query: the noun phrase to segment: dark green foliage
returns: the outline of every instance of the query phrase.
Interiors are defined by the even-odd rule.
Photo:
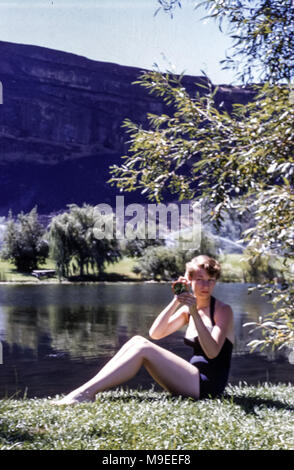
[[[4,237],[4,246],[1,254],[3,259],[11,260],[15,265],[18,271],[25,272],[29,272],[37,268],[39,264],[43,264],[48,256],[49,250],[49,246],[47,240],[44,239],[45,229],[38,221],[37,207],[35,207],[29,214],[19,213],[15,222],[10,211],[6,230]]]
[[[117,261],[121,256],[117,240],[113,237],[109,238],[106,236],[99,238],[100,228],[104,225],[100,211],[95,207],[85,204],[81,208],[75,204],[70,204],[68,212],[65,212],[53,218],[50,225],[50,234],[51,250],[52,256],[56,263],[60,276],[68,277],[72,274],[82,277],[86,274],[89,274],[89,268],[98,275],[103,272],[105,264]]]
[[[159,238],[149,239],[146,232],[146,227],[144,223],[142,223],[138,229],[138,236],[133,239],[125,239],[121,241],[120,245],[123,252],[126,256],[130,257],[134,257],[136,258],[142,256],[147,248],[153,246],[163,246],[165,243],[164,239]]]
[[[160,247],[148,247],[145,251],[143,255],[138,261],[137,265],[134,267],[133,271],[140,274],[144,279],[163,280],[173,280],[177,278],[185,272],[185,263],[195,256],[199,254],[199,250],[185,250],[178,247],[158,246]]]

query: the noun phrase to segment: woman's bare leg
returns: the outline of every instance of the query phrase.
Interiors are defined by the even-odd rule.
[[[80,387],[69,394],[57,403],[60,404],[70,404],[86,400],[92,400],[96,393],[103,391],[121,384],[135,376],[143,364],[154,379],[165,389],[177,395],[190,396],[196,399],[199,398],[199,374],[198,369],[185,360],[140,336],[135,336],[123,346],[113,358],[101,369],[97,375]]]

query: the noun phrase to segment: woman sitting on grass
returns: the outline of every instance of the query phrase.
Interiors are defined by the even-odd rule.
[[[158,340],[176,331],[188,324],[184,341],[195,350],[190,362],[140,336],[135,336],[129,340],[105,366],[90,380],[55,403],[62,405],[94,400],[97,393],[114,387],[127,381],[136,375],[142,365],[159,385],[173,394],[196,399],[218,396],[223,392],[228,380],[234,337],[233,313],[231,307],[211,295],[220,274],[220,264],[215,260],[205,255],[200,255],[190,261],[186,266],[185,276],[180,278],[173,284],[174,296],[172,300],[158,316],[152,325],[149,332],[151,339]]]

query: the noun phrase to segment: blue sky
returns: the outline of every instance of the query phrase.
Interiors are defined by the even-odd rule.
[[[158,6],[156,0],[14,0],[8,1],[0,0],[0,40],[18,43],[38,45],[82,55],[91,59],[151,69],[157,64],[162,71],[171,70],[177,73],[183,73],[200,76],[203,69],[215,84],[232,83],[234,78],[233,72],[221,70],[220,60],[225,58],[225,51],[229,49],[231,41],[225,34],[220,32],[216,23],[211,20],[199,21],[204,14],[193,10],[195,0],[183,0],[183,8],[176,11],[173,18],[161,11],[155,17],[154,14]]]

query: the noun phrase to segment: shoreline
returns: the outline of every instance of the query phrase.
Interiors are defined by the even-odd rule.
[[[56,281],[11,281],[0,281],[0,285],[35,285],[33,286],[42,285],[83,285],[116,284],[120,283],[127,284],[170,284],[174,281],[172,280],[167,281],[163,280],[126,280],[123,279],[119,280],[111,280],[89,281],[69,281],[65,280],[61,281],[56,280]],[[253,282],[249,282],[242,280],[238,280],[234,281],[230,280],[219,280],[218,283],[233,283],[252,284],[256,284]]]
[[[0,261],[0,285],[53,285],[57,284],[61,285],[76,284],[82,285],[115,283],[132,284],[152,283],[157,284],[172,283],[174,279],[167,280],[159,279],[141,278],[139,274],[135,274],[132,272],[136,259],[125,257],[117,263],[112,266],[108,266],[106,270],[99,275],[90,273],[86,274],[82,277],[78,275],[59,279],[56,272],[55,277],[46,277],[38,279],[28,273],[18,273],[12,263]],[[266,273],[260,272],[260,280],[251,278],[252,273],[241,263],[240,256],[232,255],[229,255],[222,261],[223,271],[219,282],[230,283],[257,284],[264,281]],[[56,269],[51,259],[42,269]]]

